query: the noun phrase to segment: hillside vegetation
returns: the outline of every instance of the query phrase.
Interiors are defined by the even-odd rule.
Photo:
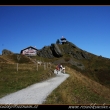
[[[9,93],[14,92],[28,86],[37,82],[42,81],[55,76],[55,74],[53,74],[53,70],[55,69],[56,65],[60,63],[61,64],[66,67],[66,73],[71,75],[70,76],[66,81],[65,81],[56,89],[52,92],[44,103],[47,104],[85,104],[96,103],[100,104],[104,103],[109,104],[110,102],[110,94],[109,96],[110,90],[110,59],[95,55],[91,53],[85,51],[79,48],[73,44],[69,42],[68,43],[63,45],[59,44],[54,44],[50,47],[48,46],[43,48],[39,51],[37,56],[28,58],[28,57],[22,55],[18,55],[20,56],[20,60],[18,62],[17,56],[16,54],[8,55],[1,55],[0,58],[0,97],[2,97]],[[38,72],[35,61],[37,61],[38,60],[44,62],[51,62],[51,68],[48,67],[45,71],[43,65],[39,66]],[[18,64],[18,72],[17,69],[17,62]],[[51,50],[52,47],[52,52]]]
[[[92,103],[97,104],[109,104],[110,102],[110,93],[109,95],[110,89],[93,80],[92,80],[87,77],[83,75],[79,72],[74,69],[72,69],[68,67],[66,67],[66,71],[69,75],[70,73],[70,77],[65,81],[56,89],[48,96],[46,100],[43,104],[94,104]]]
[[[61,57],[53,62],[56,64],[60,63],[62,64],[78,71],[82,73],[81,74],[85,75],[86,76],[92,80],[93,80],[109,88],[110,88],[110,59],[102,57],[103,56],[98,56],[94,54],[87,52],[78,48],[76,48],[70,49],[68,45],[67,44],[63,45],[59,45],[60,49],[60,50],[64,50],[65,48],[65,51],[62,51],[63,55],[63,57]],[[78,54],[84,52],[82,53],[86,54],[87,58],[80,55],[81,54]],[[71,52],[74,51],[74,55],[69,53],[73,53]],[[68,52],[68,53],[65,52],[67,48]]]
[[[17,91],[33,84],[38,82],[43,81],[47,79],[55,76],[55,74],[53,74],[54,66],[55,65],[48,66],[48,68],[46,67],[45,71],[43,65],[38,65],[38,69],[37,66],[37,65],[32,62],[28,57],[24,56],[21,55],[21,59],[19,61],[18,66],[18,70],[17,67],[17,55],[7,55],[5,56],[0,56],[0,97],[2,97],[10,93]]]

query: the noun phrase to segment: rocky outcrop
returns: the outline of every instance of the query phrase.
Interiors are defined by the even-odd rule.
[[[37,55],[42,57],[49,58],[53,58],[54,57],[50,46],[45,46],[40,50],[38,51]]]
[[[63,44],[51,44],[51,46],[46,46],[42,48],[42,49],[38,51],[37,55],[40,56],[47,58],[60,57],[61,57],[65,54],[67,54],[71,55],[76,59],[80,60],[81,59],[89,59],[89,57],[87,53],[88,52],[86,52],[82,50],[72,43],[67,41],[66,44],[62,45]]]
[[[15,54],[9,50],[5,49],[2,50],[2,55],[8,55]]]
[[[57,44],[51,44],[51,49],[54,56],[58,57],[62,57],[63,55],[60,49]]]
[[[71,51],[71,55],[75,58],[80,60],[81,59],[89,59],[89,56],[85,53],[82,51]]]
[[[38,51],[37,55],[42,57],[49,58],[58,57],[62,57],[62,53],[57,44],[51,44],[51,46],[45,46],[40,50]]]

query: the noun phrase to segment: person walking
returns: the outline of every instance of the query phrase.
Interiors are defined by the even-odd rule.
[[[64,66],[60,65],[60,71],[62,71],[62,67]]]
[[[56,67],[57,75],[59,70],[59,65],[57,65]]]
[[[65,67],[62,67],[62,71],[64,75],[65,72]]]

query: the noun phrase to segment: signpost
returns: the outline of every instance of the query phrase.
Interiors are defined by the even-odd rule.
[[[37,69],[38,72],[38,63],[35,58]]]

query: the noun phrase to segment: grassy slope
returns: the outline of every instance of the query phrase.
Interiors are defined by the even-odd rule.
[[[10,55],[12,56],[7,56],[8,62],[10,62],[9,60],[10,58],[12,63],[0,63],[0,97],[2,97],[10,93],[17,91],[30,85],[47,79],[51,77],[54,77],[55,75],[54,73],[53,75],[54,65],[51,65],[51,69],[50,67],[46,68],[45,72],[44,70],[44,66],[42,65],[40,66],[39,64],[38,68],[38,72],[37,70],[37,66],[30,61],[27,57],[23,56],[22,55],[20,62],[19,60],[18,68],[18,72],[17,69],[17,64],[16,55]],[[4,59],[4,56],[3,57]],[[27,63],[24,63],[25,62]]]
[[[98,104],[107,103],[105,104],[110,103],[110,95],[109,97],[110,87],[110,59],[107,59],[100,56],[96,56],[91,54],[89,54],[90,58],[89,60],[84,59],[80,60],[74,59],[76,61],[83,63],[86,68],[85,70],[78,69],[76,66],[73,66],[67,63],[68,64],[64,64],[67,65],[66,70],[69,75],[70,73],[70,77],[56,89],[54,91],[47,99],[48,100],[44,103],[47,104],[81,104],[100,103]],[[54,76],[52,71],[55,67],[54,64],[51,70],[47,70],[46,69],[47,73],[46,75],[44,71],[41,66],[41,68],[39,72],[36,72],[36,65],[33,66],[31,61],[27,58],[23,56],[22,57],[19,62],[19,72],[16,72],[16,70],[17,56],[15,55],[11,56],[7,56],[3,57],[0,56],[0,91],[0,97],[1,97],[7,94],[18,90],[34,83],[44,80],[49,77]],[[49,59],[38,57],[34,57],[38,60],[49,62],[52,62],[57,60],[60,58]],[[63,57],[65,60],[66,61],[70,60],[70,55],[66,55],[66,53]],[[13,67],[11,64],[6,64],[6,62],[8,62],[13,63]],[[77,51],[77,49],[74,50]],[[5,63],[2,62],[5,61]],[[48,74],[52,73],[51,74],[51,75]]]
[[[76,70],[81,72],[82,74],[95,81],[109,88],[110,88],[110,59],[105,58],[98,56],[92,56],[90,60],[81,60],[81,62],[85,65],[86,69],[82,71],[83,70],[77,69]]]
[[[109,104],[110,102],[110,94],[109,96],[110,88],[110,59],[104,58],[101,56],[97,56],[93,54],[89,53],[88,54],[90,58],[89,60],[87,59],[80,59],[82,60],[72,59],[77,62],[77,61],[85,65],[85,70],[82,70],[73,65],[67,64],[69,63],[64,64],[71,68],[72,69],[68,70],[66,70],[70,76],[67,80],[56,89],[54,91],[47,99],[48,100],[44,103],[47,104],[88,104],[93,103],[102,104],[104,103]],[[65,54],[64,54],[63,58],[67,60],[69,60],[71,59],[69,55]],[[81,51],[76,48],[75,47],[75,51]],[[63,47],[63,46],[60,46],[60,50]],[[67,45],[63,45],[65,46]],[[65,68],[67,69],[67,67]]]
[[[64,54],[63,58],[68,61],[71,59],[74,61],[75,61],[84,65],[85,66],[85,70],[78,69],[77,67],[73,65],[69,65],[67,64],[68,66],[80,72],[84,75],[93,80],[94,80],[99,83],[109,88],[110,88],[110,59],[102,57],[103,56],[97,56],[91,53],[89,53],[87,52],[89,57],[91,58],[89,59],[79,59],[81,60],[73,58],[68,54],[62,53]],[[66,49],[70,49],[72,52],[72,49],[67,45],[59,45],[61,51],[64,47]],[[73,48],[74,51],[84,51],[78,48]]]
[[[109,95],[110,90],[110,89],[109,89],[102,85],[92,80],[73,69],[66,67],[66,71],[69,75],[70,73],[70,77],[65,81],[56,89],[49,95],[45,103],[44,101],[44,104],[90,104],[94,103],[99,104],[109,104],[110,102],[110,93]]]

